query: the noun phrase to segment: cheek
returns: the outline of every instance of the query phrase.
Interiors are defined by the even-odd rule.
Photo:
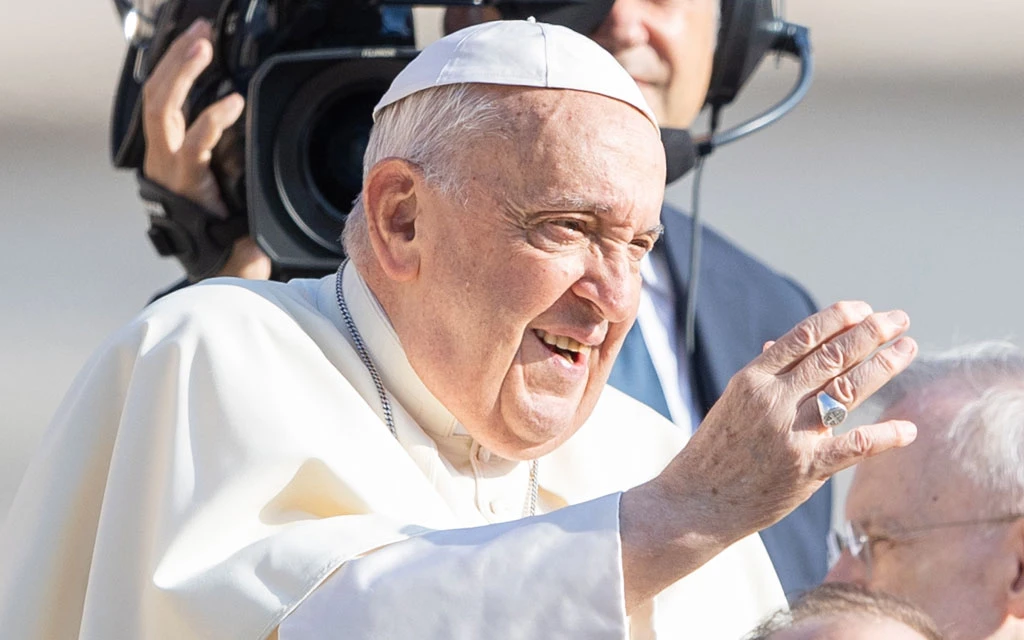
[[[662,28],[657,30],[655,44],[661,56],[671,67],[671,80],[665,97],[669,111],[667,124],[680,127],[690,126],[703,104],[710,81],[715,47],[714,23],[708,21],[707,16],[698,17],[673,15],[665,18]]]
[[[898,595],[925,605],[932,609],[955,607],[961,590],[971,588],[968,583],[977,585],[976,572],[971,570],[971,562],[964,562],[971,554],[963,555],[962,550],[931,541],[928,543],[892,550],[877,562],[872,573],[871,587]]]
[[[498,303],[506,308],[510,318],[528,322],[555,306],[571,289],[580,276],[582,261],[575,255],[552,256],[532,249],[503,256],[501,260],[493,262],[497,267],[488,278],[492,283],[491,290]]]
[[[458,298],[447,312],[450,322],[457,323],[459,339],[465,341],[459,348],[465,350],[471,342],[476,369],[491,380],[496,377],[507,378],[518,361],[520,349],[530,329],[542,318],[562,308],[561,301],[570,289],[574,277],[571,267],[562,261],[519,255],[506,254],[474,264],[470,270],[461,272],[474,274],[472,278],[463,280],[460,286],[455,287]]]
[[[608,333],[605,340],[596,354],[597,356],[592,366],[600,374],[602,382],[606,379],[610,372],[617,356],[621,349],[628,331],[628,329],[624,322],[609,325]]]

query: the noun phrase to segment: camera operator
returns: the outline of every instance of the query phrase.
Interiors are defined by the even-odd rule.
[[[667,205],[663,209],[664,239],[642,266],[644,285],[638,318],[626,340],[609,383],[659,411],[689,436],[723,392],[730,377],[759,353],[764,342],[775,339],[816,308],[809,294],[795,282],[778,274],[713,231],[702,228],[702,289],[696,300],[696,329],[692,353],[688,353],[684,333],[692,229],[689,216]],[[614,56],[633,77],[663,127],[689,129],[704,104],[711,77],[721,14],[718,0],[700,0],[666,3],[653,0],[616,0],[591,37]],[[220,215],[226,211],[210,166],[210,155],[222,132],[238,119],[243,109],[241,97],[233,93],[210,106],[187,128],[181,107],[192,84],[213,57],[210,26],[201,20],[175,41],[145,84],[144,121],[147,142],[144,171],[148,178]],[[794,594],[820,583],[828,570],[826,542],[831,512],[830,482],[786,519],[761,534],[787,594]],[[218,275],[270,278],[270,261],[248,236],[238,240]],[[467,25],[502,17],[494,7],[447,7],[444,30],[451,32]]]

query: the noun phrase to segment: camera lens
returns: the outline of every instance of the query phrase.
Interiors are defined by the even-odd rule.
[[[338,239],[354,200],[361,190],[363,158],[372,126],[372,110],[387,88],[389,79],[374,77],[353,81],[351,73],[338,73],[333,66],[329,71],[321,73],[308,81],[297,91],[283,111],[279,127],[274,138],[274,179],[278,192],[289,215],[304,235],[325,249],[340,254],[341,248]]]
[[[280,272],[292,275],[320,275],[334,269],[344,254],[339,238],[362,184],[363,159],[372,126],[372,110],[397,74],[417,52],[412,48],[345,48],[277,54],[266,61],[251,82],[247,123],[246,178],[250,230]]]
[[[317,121],[311,126],[308,142],[308,164],[314,195],[320,200],[324,210],[333,217],[340,220],[350,211],[352,202],[361,189],[363,160],[372,123],[371,112],[382,92],[376,91],[344,96],[329,102]]]

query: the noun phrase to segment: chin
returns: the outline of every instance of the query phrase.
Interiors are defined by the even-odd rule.
[[[560,437],[551,439],[540,443],[521,441],[510,443],[500,443],[487,448],[500,457],[510,460],[528,461],[540,458],[552,452],[564,443],[572,435],[570,433]]]
[[[572,406],[544,407],[531,407],[529,411],[517,412],[517,415],[506,415],[502,421],[501,437],[490,447],[493,452],[508,459],[519,460],[535,459],[553,451],[575,434],[583,423],[585,418],[581,416],[579,403],[562,401]]]

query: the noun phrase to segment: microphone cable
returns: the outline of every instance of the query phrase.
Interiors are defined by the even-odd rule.
[[[695,335],[696,297],[699,284],[701,248],[700,193],[705,159],[710,151],[707,153],[698,153],[695,163],[691,194],[691,239],[689,271],[689,276],[686,289],[686,298],[684,340],[688,356],[693,357],[696,343]],[[713,107],[710,120],[709,136],[713,136],[714,132],[717,128],[720,114],[720,107]]]
[[[798,58],[800,62],[799,76],[789,94],[773,107],[757,116],[725,131],[718,132],[722,105],[712,105],[708,133],[697,141],[697,151],[691,195],[691,242],[689,278],[686,287],[686,301],[684,331],[684,339],[687,353],[691,358],[695,351],[696,341],[695,336],[696,302],[700,276],[701,236],[700,207],[700,191],[705,159],[719,146],[737,141],[776,122],[795,107],[806,95],[810,87],[814,68],[810,45],[809,30],[805,27],[778,20],[770,26],[778,34],[770,50],[779,54],[788,53]]]

